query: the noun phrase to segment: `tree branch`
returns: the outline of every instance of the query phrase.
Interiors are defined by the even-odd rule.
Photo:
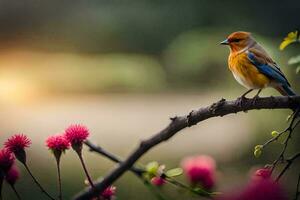
[[[183,116],[178,116],[171,118],[171,123],[165,128],[150,138],[141,142],[137,149],[133,151],[125,161],[121,163],[114,169],[101,181],[95,184],[96,189],[86,189],[78,194],[73,198],[76,200],[83,200],[90,199],[100,193],[106,188],[119,178],[123,173],[131,168],[137,160],[145,154],[149,150],[158,144],[165,141],[169,139],[182,129],[195,125],[200,122],[213,117],[223,116],[228,114],[257,109],[294,109],[300,105],[300,96],[286,97],[274,97],[269,97],[254,99],[238,99],[234,101],[227,101],[223,99],[209,106],[191,112],[187,115]]]
[[[95,152],[96,152],[101,155],[109,159],[114,162],[118,163],[122,163],[123,161],[119,158],[113,154],[107,151],[101,147],[97,145],[94,144],[88,140],[87,140],[83,143],[87,146],[88,146],[90,151]],[[129,170],[139,177],[141,177],[144,172],[145,171],[141,169],[136,167],[132,166]]]

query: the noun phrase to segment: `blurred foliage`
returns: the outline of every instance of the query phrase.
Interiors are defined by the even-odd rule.
[[[299,32],[300,31],[293,31],[295,32],[291,32],[286,36],[283,41],[280,45],[280,49],[282,50],[286,48],[288,46],[294,43],[300,43]],[[289,65],[296,65],[296,73],[299,73],[300,71],[300,55],[292,57],[291,57],[288,62]]]
[[[171,90],[198,91],[213,87],[218,88],[234,85],[231,75],[227,70],[226,58],[228,52],[217,45],[230,33],[239,30],[254,32],[264,46],[270,47],[271,53],[275,52],[276,38],[282,38],[283,34],[299,23],[296,17],[300,5],[299,1],[275,2],[254,0],[245,7],[245,2],[237,1],[195,0],[177,1],[167,0],[163,1],[135,0],[122,1],[118,0],[80,1],[40,1],[30,0],[25,3],[14,0],[0,2],[0,28],[1,54],[5,55],[10,51],[19,50],[33,52],[42,52],[46,55],[34,55],[33,60],[40,60],[27,63],[13,54],[16,63],[0,63],[0,67],[5,69],[3,77],[7,74],[27,80],[33,85],[37,85],[44,91],[61,92],[158,92]],[[276,61],[280,63],[286,63],[282,56],[274,56]],[[264,7],[274,13],[282,13],[279,15],[266,15]],[[64,55],[56,56],[57,52],[65,54],[67,58],[63,58]],[[264,38],[268,38],[271,42],[267,45]],[[282,12],[282,6],[290,12]]]
[[[178,87],[186,88],[187,87],[196,87],[201,88],[201,84],[208,85],[212,85],[218,82],[223,75],[223,74],[227,72],[226,62],[226,58],[228,53],[223,49],[219,47],[218,42],[225,36],[219,33],[212,30],[207,30],[197,31],[195,30],[182,34],[171,43],[167,48],[164,54],[164,58],[166,66],[166,70],[170,81]]]
[[[282,43],[281,43],[279,48],[281,49],[279,50],[283,50],[284,49],[289,45],[293,43],[299,42],[299,35],[298,31],[294,31],[296,32],[290,32],[284,39]]]

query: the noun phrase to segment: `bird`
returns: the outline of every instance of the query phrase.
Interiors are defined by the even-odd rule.
[[[257,89],[258,91],[254,98],[254,100],[258,98],[260,93],[264,88],[269,87],[276,89],[278,92],[284,96],[292,96],[296,95],[287,79],[281,70],[278,64],[272,59],[264,48],[255,40],[250,32],[241,31],[237,31],[232,33],[223,41],[219,44],[229,46],[230,52],[228,59],[228,64],[229,68],[237,82],[249,90],[242,94],[241,98],[245,98],[247,94]]]

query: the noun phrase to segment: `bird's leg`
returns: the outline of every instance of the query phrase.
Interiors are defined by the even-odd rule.
[[[257,93],[253,98],[253,103],[254,105],[259,97],[260,92],[261,94],[262,89],[259,89]]]
[[[242,96],[238,98],[238,105],[241,107],[243,103],[243,99],[244,101],[246,97],[245,96],[252,91],[254,90],[252,89],[250,89],[243,94],[242,95]]]
[[[250,89],[244,93],[240,98],[245,98],[245,96],[249,93],[253,91],[253,89]]]

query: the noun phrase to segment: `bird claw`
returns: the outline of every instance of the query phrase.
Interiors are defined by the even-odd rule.
[[[243,107],[243,104],[244,102],[247,98],[246,97],[242,95],[242,96],[237,99],[237,104],[239,107]]]
[[[254,105],[258,102],[257,101],[260,97],[257,95],[255,95],[252,100],[252,104]]]

